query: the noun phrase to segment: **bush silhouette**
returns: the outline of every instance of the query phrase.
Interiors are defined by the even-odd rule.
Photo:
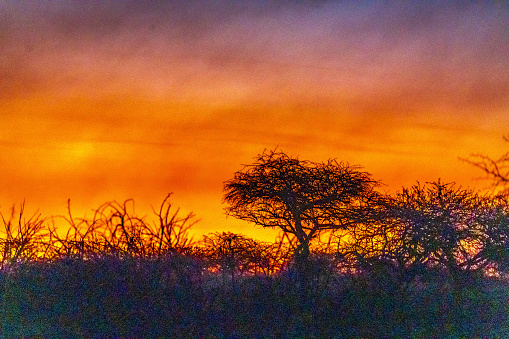
[[[352,222],[347,230],[334,231],[316,238],[310,243],[307,261],[306,304],[303,308],[302,284],[292,264],[299,241],[290,233],[282,232],[273,243],[261,242],[243,235],[229,232],[212,233],[195,242],[188,234],[195,221],[192,213],[180,218],[178,209],[173,210],[167,195],[159,209],[154,209],[155,221],[135,215],[133,200],[102,204],[91,219],[73,217],[69,209],[67,234],[57,233],[51,218],[44,218],[37,213],[25,218],[24,204],[3,218],[2,255],[0,274],[0,337],[96,338],[113,337],[117,338],[274,337],[332,338],[385,337],[504,337],[509,335],[508,301],[505,254],[507,248],[509,211],[507,201],[500,197],[484,196],[439,181],[428,186],[416,186],[400,191],[399,195],[382,197],[369,223]]]

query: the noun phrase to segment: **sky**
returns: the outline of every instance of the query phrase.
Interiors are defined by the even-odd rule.
[[[483,173],[458,159],[477,152],[496,158],[509,149],[501,136],[509,134],[509,5],[505,2],[404,1],[398,2],[346,1],[0,1],[0,210],[6,215],[11,206],[25,201],[27,211],[38,211],[45,216],[66,214],[68,198],[75,216],[91,216],[93,210],[106,201],[134,198],[137,214],[151,216],[150,206],[158,206],[169,192],[173,192],[171,203],[183,213],[193,211],[200,220],[194,232],[232,231],[263,239],[272,239],[274,233],[224,215],[222,184],[265,149],[279,149],[300,159],[320,162],[332,158],[364,167],[390,193],[418,182],[441,180],[484,190],[488,182],[476,180]]]

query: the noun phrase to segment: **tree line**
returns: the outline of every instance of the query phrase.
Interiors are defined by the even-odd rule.
[[[273,243],[259,241],[240,234],[228,232],[216,232],[204,235],[200,242],[194,239],[190,231],[198,221],[193,213],[181,216],[178,208],[173,210],[170,200],[171,194],[168,194],[159,207],[153,210],[155,217],[151,220],[136,215],[132,198],[121,203],[116,201],[107,202],[96,209],[92,218],[77,218],[73,216],[69,205],[67,216],[45,218],[39,213],[26,216],[25,203],[11,207],[9,216],[0,212],[2,223],[0,231],[0,270],[28,261],[48,262],[68,258],[84,260],[104,257],[157,259],[166,256],[185,256],[202,259],[204,267],[213,272],[221,272],[271,275],[279,271],[290,261],[294,243],[287,234],[282,234]],[[63,220],[68,227],[55,227],[56,223]]]
[[[328,246],[333,245],[337,257],[343,259],[340,264],[358,272],[383,269],[402,285],[410,283],[425,272],[438,271],[449,276],[455,285],[459,285],[472,274],[506,274],[509,256],[509,208],[507,191],[497,194],[485,194],[450,183],[445,183],[440,180],[405,188],[393,195],[380,192],[380,183],[358,167],[334,160],[321,163],[315,163],[288,156],[285,152],[267,151],[257,157],[254,164],[247,165],[225,184],[225,202],[229,205],[226,210],[228,214],[264,227],[276,227],[295,236],[298,243],[294,254],[295,268],[305,281],[309,264],[309,248],[314,239],[326,232],[329,237]],[[508,160],[504,157],[499,162]]]
[[[67,216],[44,218],[38,213],[26,217],[24,203],[11,209],[10,215],[1,214],[0,267],[23,260],[51,260],[66,257],[90,258],[100,256],[130,256],[151,258],[172,254],[185,255],[203,259],[209,270],[226,274],[234,281],[236,275],[251,274],[272,275],[284,269],[293,269],[304,286],[312,269],[311,256],[325,258],[337,271],[363,273],[382,270],[400,285],[410,284],[427,272],[440,272],[448,275],[456,286],[473,274],[506,274],[509,268],[509,210],[507,190],[494,194],[485,194],[450,183],[437,181],[405,188],[392,195],[381,192],[381,183],[359,167],[332,159],[322,163],[316,163],[292,157],[281,151],[266,151],[256,157],[254,164],[246,165],[224,184],[224,199],[226,214],[260,226],[280,229],[280,236],[273,242],[264,242],[229,232],[210,233],[197,242],[188,232],[198,221],[193,213],[183,215],[171,205],[169,193],[158,208],[153,208],[155,218],[148,220],[135,214],[133,200],[107,202],[96,209],[92,218],[77,218],[72,215],[69,201]],[[507,156],[488,162],[486,157],[481,158],[482,164],[467,160],[496,178],[497,188],[509,174],[502,172],[508,161]],[[57,218],[64,220],[68,226],[67,231],[54,226]]]
[[[283,152],[266,150],[224,183],[225,213],[259,226],[279,229],[280,233],[273,242],[265,242],[232,232],[214,232],[195,240],[190,233],[198,221],[193,213],[183,214],[171,204],[171,193],[153,211],[153,218],[137,216],[133,200],[108,202],[98,207],[90,218],[77,218],[72,214],[69,201],[67,215],[45,218],[38,213],[27,215],[24,203],[1,215],[0,228],[0,337],[148,337],[435,337],[506,337],[509,333],[509,317],[507,283],[509,247],[509,202],[505,187],[498,180],[494,194],[483,193],[439,180],[404,188],[393,194],[384,193],[382,184],[360,168],[332,159],[319,163],[299,159]],[[508,160],[494,160],[502,176]],[[468,161],[487,161],[475,156]]]

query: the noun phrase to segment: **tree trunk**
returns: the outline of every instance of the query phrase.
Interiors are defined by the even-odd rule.
[[[299,301],[302,307],[303,311],[308,310],[310,307],[311,302],[310,298],[311,284],[310,270],[311,266],[309,258],[310,254],[309,249],[309,244],[306,242],[300,244],[296,250],[295,255],[295,261],[296,279],[297,291],[299,295]]]
[[[309,239],[310,239],[304,231],[301,224],[300,216],[294,213],[295,228],[297,237],[299,244],[295,252],[295,257],[296,283],[298,296],[302,314],[308,313],[311,308],[311,297],[310,290],[311,292],[310,260]]]

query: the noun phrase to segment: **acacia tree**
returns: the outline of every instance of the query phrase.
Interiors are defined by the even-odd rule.
[[[480,202],[479,209],[476,218],[477,222],[482,226],[483,233],[482,239],[478,243],[476,250],[477,265],[488,270],[493,268],[496,272],[508,274],[509,270],[509,200],[507,196],[483,196]]]
[[[295,253],[298,270],[299,262],[307,266],[310,241],[318,236],[321,231],[331,229],[345,229],[359,222],[367,222],[373,215],[369,212],[372,206],[376,205],[380,196],[374,190],[379,184],[369,173],[360,171],[359,167],[331,159],[322,163],[316,163],[291,157],[281,151],[265,151],[255,158],[255,162],[250,165],[245,165],[243,169],[235,173],[234,178],[224,183],[224,202],[230,205],[225,209],[228,215],[265,227],[279,228],[286,232],[294,235],[299,241]]]
[[[235,287],[235,274],[238,270],[241,274],[245,271],[249,270],[249,267],[252,262],[251,258],[254,251],[260,244],[256,241],[243,235],[229,232],[217,232],[204,236],[202,244],[206,257],[214,263],[217,264],[223,273],[229,273],[231,278],[232,287]]]
[[[441,268],[447,271],[456,287],[462,284],[470,272],[482,270],[488,263],[486,255],[493,247],[486,232],[495,217],[500,219],[498,215],[493,215],[482,197],[472,190],[464,189],[452,183],[444,183],[439,180],[425,185],[416,184],[410,188],[404,188],[393,197],[388,219],[380,223],[354,230],[350,238],[353,243],[350,247],[363,259],[388,261],[397,271],[403,282],[410,282],[416,275],[424,273],[424,269]]]
[[[405,188],[396,196],[394,213],[397,223],[402,226],[401,245],[410,257],[409,259],[425,265],[437,265],[447,268],[452,279],[457,283],[461,271],[470,271],[473,267],[473,248],[481,236],[482,229],[476,219],[477,196],[475,192],[457,186],[453,183],[445,183],[438,181],[429,183],[429,186],[417,184],[409,189]]]
[[[468,159],[460,158],[461,160],[466,162],[480,169],[487,175],[487,179],[491,179],[493,188],[499,190],[499,193],[503,195],[509,195],[509,151],[496,160],[488,156],[481,154],[474,154]],[[503,136],[504,140],[509,143],[509,136],[507,137]]]

